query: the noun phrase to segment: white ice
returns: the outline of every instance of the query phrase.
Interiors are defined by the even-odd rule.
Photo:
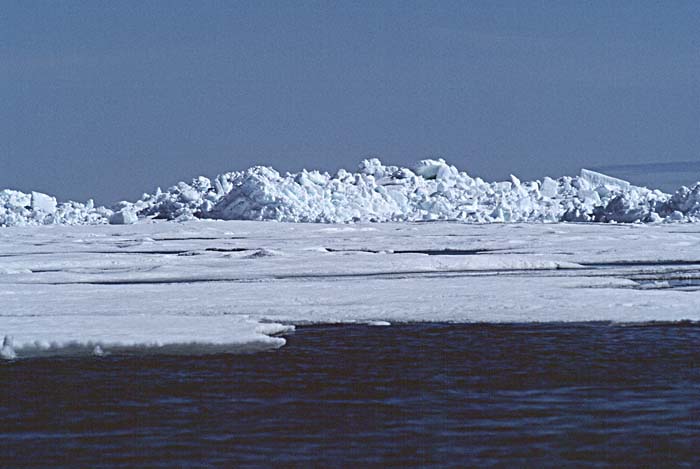
[[[3,348],[0,352],[0,358],[12,359],[18,357],[71,354],[91,354],[102,356],[108,353],[126,351],[146,353],[201,354],[231,352],[237,353],[277,348],[285,344],[285,338],[269,335],[288,332],[293,328],[279,324],[261,324],[243,317],[223,315],[149,314],[119,314],[119,305],[115,305],[115,313],[110,315],[68,314],[34,316],[30,315],[2,316],[0,322],[4,336]]]
[[[632,185],[626,181],[584,169],[579,176],[523,182],[514,176],[504,182],[486,182],[440,160],[421,160],[412,169],[385,165],[375,158],[361,162],[355,173],[340,169],[334,176],[317,170],[284,175],[269,167],[255,167],[242,171],[221,174],[213,180],[200,176],[189,183],[181,182],[164,191],[158,190],[133,202],[123,201],[110,208],[96,207],[90,200],[86,203],[69,202],[57,204],[55,198],[39,193],[26,194],[11,190],[0,191],[0,226],[56,224],[132,224],[141,219],[154,218],[183,221],[199,218],[231,220],[273,220],[291,222],[319,222],[330,223],[447,220],[484,223],[573,221],[580,222],[624,222],[628,223],[691,222],[700,220],[700,184],[690,188],[682,187],[673,195]]]
[[[195,221],[179,223],[147,222],[125,225],[13,227],[0,230],[0,339],[8,337],[2,354],[22,356],[60,352],[109,353],[126,349],[158,351],[232,351],[281,346],[283,337],[271,337],[290,325],[321,322],[398,323],[408,321],[505,322],[580,321],[630,322],[700,320],[700,225],[533,224],[394,223],[341,225],[232,221]]]

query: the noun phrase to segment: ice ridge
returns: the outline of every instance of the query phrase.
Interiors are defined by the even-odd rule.
[[[355,173],[340,169],[335,175],[316,171],[281,174],[271,167],[257,166],[241,171],[222,174],[212,180],[201,176],[188,183],[181,182],[165,191],[158,190],[134,202],[123,201],[110,208],[96,207],[92,201],[58,203],[55,198],[38,192],[27,194],[10,189],[0,191],[0,226],[56,224],[128,224],[143,219],[187,220],[201,218],[232,220],[273,220],[289,222],[315,222],[332,223],[445,220],[480,223],[539,222],[617,222],[630,223],[695,222],[700,220],[700,182],[689,188],[684,186],[672,194],[633,185],[626,181],[585,169],[578,176],[522,182],[515,175],[505,182],[489,182],[471,176],[440,159],[421,160],[412,168],[384,165],[377,158],[362,161]]]

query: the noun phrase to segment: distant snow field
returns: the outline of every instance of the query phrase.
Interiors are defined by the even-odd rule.
[[[326,224],[204,220],[176,223],[142,220],[133,225],[118,225],[13,227],[0,230],[0,356],[7,358],[78,353],[100,355],[121,352],[205,353],[261,350],[283,346],[285,339],[279,336],[299,324],[325,322],[358,322],[379,326],[408,321],[491,322],[605,321],[628,322],[700,320],[700,224],[585,224],[581,223],[485,224],[438,222],[335,225]]]
[[[259,166],[244,171],[221,174],[212,181],[205,177],[196,178],[190,183],[181,182],[164,192],[159,189],[135,202],[121,202],[110,208],[94,206],[93,201],[59,203],[53,197],[37,192],[28,194],[8,189],[0,191],[0,226],[56,224],[133,224],[143,217],[182,221],[197,218],[232,220],[273,220],[291,222],[322,222],[329,223],[446,220],[469,222],[622,222],[629,223],[690,222],[700,220],[700,183],[691,188],[681,187],[673,195],[633,185],[626,181],[583,169],[579,176],[523,182],[513,175],[508,181],[490,183],[473,177],[441,160],[422,160],[412,168],[383,165],[378,159],[362,160],[355,174],[341,169],[334,175],[313,170],[283,175],[271,168]]]

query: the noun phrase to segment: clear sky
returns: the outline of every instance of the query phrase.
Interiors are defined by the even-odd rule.
[[[696,1],[448,1],[202,1],[1,1],[0,10],[0,187],[39,190],[82,201],[91,196],[106,204],[201,174],[209,176],[258,164],[272,165],[281,170],[355,168],[360,159],[374,155],[391,164],[410,164],[427,156],[441,156],[471,174],[490,179],[506,178],[511,172],[526,179],[576,173],[580,167],[633,165],[642,176],[654,179],[639,164],[700,161],[700,2]],[[700,173],[688,174],[688,182],[700,179]]]

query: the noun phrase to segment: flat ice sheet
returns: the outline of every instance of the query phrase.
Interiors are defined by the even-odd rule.
[[[209,316],[159,314],[101,315],[66,315],[48,316],[6,316],[2,318],[4,338],[0,354],[0,358],[12,359],[17,357],[74,354],[86,354],[101,355],[114,352],[125,351],[144,353],[201,354],[230,352],[239,353],[278,348],[285,344],[285,338],[267,335],[288,332],[293,327],[276,324],[263,324],[241,317],[221,315]]]
[[[232,221],[197,221],[184,223],[143,223],[127,226],[51,226],[0,229],[0,338],[13,335],[13,348],[21,357],[21,351],[64,349],[78,343],[82,349],[128,347],[172,350],[183,344],[241,347],[246,344],[281,346],[283,339],[268,335],[284,331],[281,325],[312,322],[441,321],[473,322],[610,321],[626,322],[700,320],[700,225],[620,225],[552,224],[475,225],[452,223],[424,223],[333,225]],[[270,321],[276,326],[259,326]]]

